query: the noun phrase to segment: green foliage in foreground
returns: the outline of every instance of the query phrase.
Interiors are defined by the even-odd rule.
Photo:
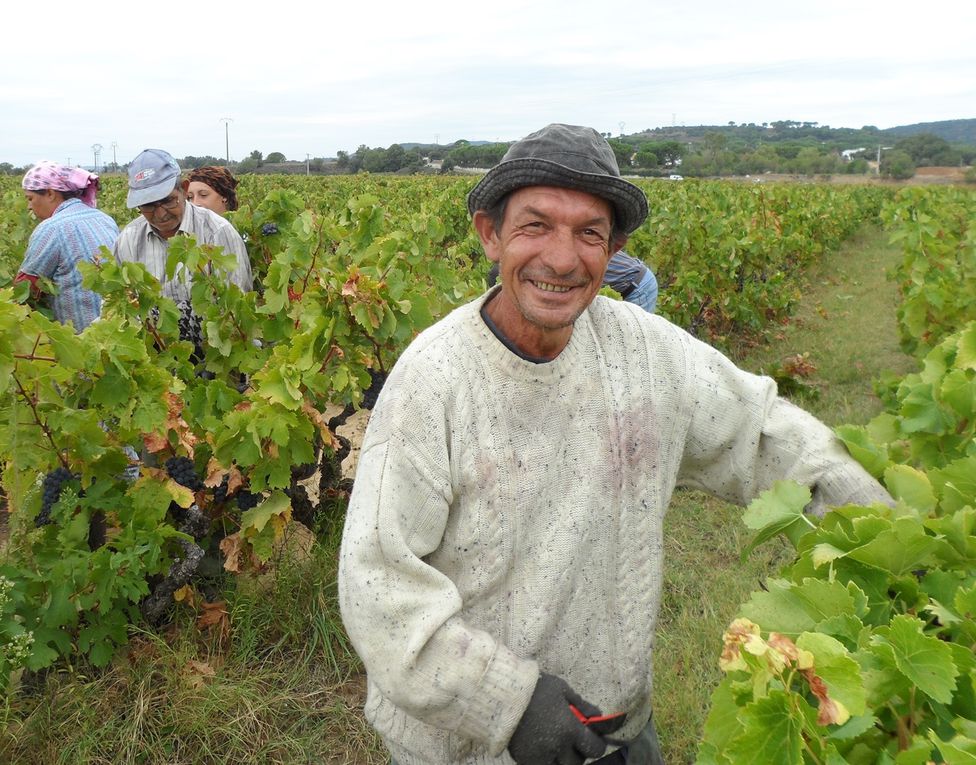
[[[976,322],[971,322],[944,339],[925,356],[922,371],[906,377],[888,397],[888,410],[864,427],[844,426],[837,431],[853,455],[888,488],[897,505],[835,508],[817,523],[802,514],[810,493],[794,484],[778,484],[750,505],[745,523],[757,533],[753,545],[780,534],[795,546],[796,559],[740,609],[740,615],[725,633],[721,667],[728,674],[714,693],[698,761],[705,764],[738,763],[922,765],[929,762],[970,763],[976,758],[976,388]],[[930,252],[927,267],[938,271],[959,264],[954,245]],[[908,334],[928,342],[939,334],[914,318]],[[946,305],[969,298],[953,294],[962,282],[940,281]],[[927,237],[942,226],[938,220],[911,213]]]
[[[0,607],[0,670],[38,670],[80,655],[102,667],[128,639],[128,625],[141,621],[138,607],[150,593],[150,581],[205,550],[232,573],[267,562],[292,517],[293,468],[316,462],[316,442],[328,454],[339,445],[324,415],[327,407],[356,406],[371,382],[370,370],[386,370],[415,334],[484,286],[437,217],[424,210],[393,221],[374,196],[354,197],[331,216],[306,210],[293,193],[277,191],[250,213],[259,229],[271,221],[259,250],[265,255],[259,289],[245,293],[225,280],[234,258],[185,236],[172,241],[166,270],[171,275],[181,268],[193,274],[192,307],[202,323],[203,347],[181,339],[177,308],[141,264],[117,264],[107,252],[101,264],[81,264],[86,286],[104,295],[102,316],[79,334],[21,303],[23,292],[0,288],[0,458],[15,531],[0,575],[12,583]],[[53,509],[49,524],[33,529],[42,497],[38,477],[59,467],[74,475]],[[170,456],[192,459],[207,488],[196,492],[179,485],[159,467]],[[261,495],[260,504],[242,513],[231,499],[245,490]],[[203,528],[190,532],[180,519],[194,505],[203,516]],[[222,499],[212,490],[224,481],[227,489]],[[139,472],[135,481],[122,476],[132,466]],[[1,690],[10,672],[0,672]]]

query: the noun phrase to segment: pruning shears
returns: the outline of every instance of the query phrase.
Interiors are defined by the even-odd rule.
[[[583,725],[588,727],[596,733],[604,738],[607,743],[614,745],[624,745],[626,742],[610,738],[604,734],[609,733],[620,727],[620,725],[613,725],[614,722],[620,721],[620,723],[627,713],[621,712],[617,713],[589,716],[584,715],[579,709],[570,703],[570,709],[573,714]],[[606,723],[612,723],[607,726]]]

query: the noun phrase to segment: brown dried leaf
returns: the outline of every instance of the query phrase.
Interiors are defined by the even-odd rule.
[[[233,495],[244,483],[243,477],[240,471],[236,466],[232,465],[229,470],[222,467],[215,457],[212,457],[208,463],[206,470],[207,474],[204,480],[204,486],[211,488],[215,488],[221,484],[225,476],[228,477],[228,482],[227,495]]]
[[[203,688],[206,683],[206,679],[214,676],[216,672],[214,668],[208,663],[195,660],[190,660],[184,668],[184,673],[190,685],[195,688]]]
[[[843,725],[850,717],[850,712],[839,702],[829,697],[827,686],[824,682],[812,669],[802,670],[812,692],[817,698],[819,703],[817,722],[820,726],[830,724]]]
[[[344,284],[340,293],[344,296],[356,296],[357,292],[357,284],[360,278],[360,273],[354,272]]]
[[[202,613],[197,620],[197,627],[202,630],[209,630],[215,633],[221,643],[226,643],[230,637],[230,620],[225,601],[218,601],[214,602],[203,602],[202,607]]]
[[[329,428],[327,422],[323,413],[318,410],[307,401],[303,399],[302,406],[302,410],[312,421],[318,429],[325,444],[334,451],[338,449],[340,445],[335,436]]]
[[[224,569],[233,573],[240,573],[241,569],[241,563],[242,541],[239,531],[233,534],[225,537],[219,544],[219,548],[225,555]]]
[[[195,606],[194,589],[189,585],[184,585],[174,592],[173,597],[175,602],[186,602],[191,608]]]
[[[147,451],[150,453],[157,453],[168,447],[168,442],[164,435],[150,433],[152,434],[144,434],[143,441]]]
[[[783,369],[789,376],[801,378],[805,378],[816,372],[817,368],[809,359],[809,352],[788,357],[784,360]]]

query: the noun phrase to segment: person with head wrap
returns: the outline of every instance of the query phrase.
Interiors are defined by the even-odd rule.
[[[119,228],[112,218],[94,207],[99,184],[98,176],[80,168],[61,165],[50,161],[41,161],[29,169],[23,178],[22,185],[29,208],[41,222],[32,233],[15,281],[30,281],[35,296],[40,296],[39,277],[49,279],[56,286],[56,294],[46,296],[56,319],[64,324],[71,323],[79,333],[100,314],[101,296],[82,287],[82,278],[77,266],[80,261],[94,261],[101,246],[112,248],[119,234]]]
[[[195,169],[189,173],[185,182],[187,200],[198,206],[207,208],[219,214],[235,210],[239,207],[236,193],[237,180],[225,167],[213,166],[206,166]]]

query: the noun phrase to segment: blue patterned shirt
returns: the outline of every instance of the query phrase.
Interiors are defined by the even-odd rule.
[[[100,247],[104,245],[111,249],[119,233],[119,228],[113,219],[105,213],[84,204],[80,199],[73,198],[66,200],[57,207],[51,217],[39,223],[30,237],[20,272],[50,279],[58,289],[58,294],[50,297],[50,304],[56,319],[65,325],[70,322],[78,333],[99,316],[101,305],[101,296],[82,287],[82,277],[76,266],[81,261],[93,262]]]
[[[625,296],[640,283],[648,269],[646,264],[621,250],[614,254],[609,261],[603,280],[603,284],[610,287]]]

